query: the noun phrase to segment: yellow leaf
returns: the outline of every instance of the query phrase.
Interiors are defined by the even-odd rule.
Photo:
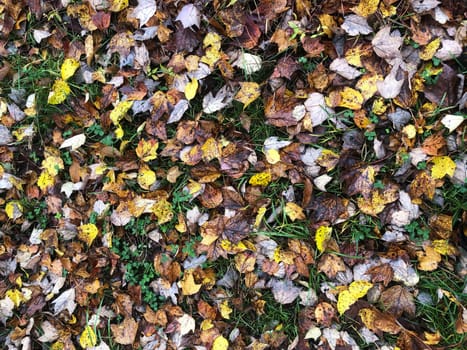
[[[315,236],[315,240],[317,249],[322,253],[326,248],[327,243],[331,237],[332,229],[331,227],[325,226],[320,226],[316,231]]]
[[[278,150],[276,149],[268,149],[265,153],[266,159],[268,163],[273,165],[279,162],[280,160],[280,155]]]
[[[379,0],[360,0],[359,5],[350,9],[356,14],[365,18],[373,14],[377,11],[379,3]]]
[[[181,288],[183,296],[187,296],[192,295],[198,293],[198,292],[203,284],[196,284],[193,275],[193,271],[191,268],[190,270],[186,270],[184,273],[183,279],[178,282],[178,286]]]
[[[212,137],[209,137],[201,147],[202,155],[203,160],[207,162],[211,161],[212,160],[221,156],[221,152],[219,143]]]
[[[417,131],[414,125],[413,124],[409,124],[405,126],[402,131],[406,135],[408,139],[412,139],[416,137]]]
[[[7,215],[10,219],[15,220],[21,217],[23,212],[23,208],[20,202],[18,201],[11,201],[7,203],[5,207],[5,211]]]
[[[129,3],[129,1],[127,0],[110,0],[111,4],[109,8],[109,11],[115,12],[119,12],[123,10],[128,7]]]
[[[432,59],[439,47],[441,42],[440,38],[438,37],[426,45],[420,53],[419,55],[420,59],[427,61]]]
[[[137,181],[141,188],[147,190],[155,183],[156,179],[156,173],[150,169],[147,165],[144,164],[144,165],[139,168],[138,174]]]
[[[271,182],[272,178],[271,174],[268,172],[262,172],[252,176],[249,181],[249,185],[250,184],[254,186],[266,186]]]
[[[136,148],[136,153],[139,158],[144,162],[148,162],[157,158],[157,153],[156,153],[159,145],[157,141],[154,139],[147,140],[143,139],[141,139],[138,144]]]
[[[169,203],[166,199],[162,199],[155,203],[151,209],[154,214],[156,217],[159,225],[169,222],[173,217],[173,212],[171,203]]]
[[[123,119],[128,111],[132,106],[133,105],[133,101],[120,101],[110,113],[110,120],[112,121],[115,126],[119,126],[119,122]]]
[[[221,46],[221,36],[214,32],[209,32],[205,37],[203,40],[203,47],[205,48],[209,46],[210,46],[218,50],[220,50]]]
[[[292,202],[288,202],[285,207],[285,212],[289,218],[293,221],[297,220],[303,220],[305,219],[305,215],[302,208],[298,205]]]
[[[93,328],[88,325],[87,325],[83,331],[80,336],[79,342],[81,347],[84,349],[91,347],[94,347],[97,343],[97,337],[93,329]]]
[[[353,296],[358,299],[361,298],[366,295],[369,289],[373,287],[373,284],[370,282],[362,280],[356,280],[358,281],[353,281],[349,286],[349,291],[352,295]]]
[[[234,99],[244,104],[244,108],[245,108],[254,101],[260,96],[260,87],[258,83],[254,82],[241,82],[240,85],[240,89],[237,93]]]
[[[431,243],[435,251],[442,255],[454,255],[458,252],[455,246],[449,244],[448,240],[435,240]]]
[[[73,76],[77,69],[79,68],[80,64],[78,61],[72,58],[68,58],[66,59],[65,59],[61,67],[61,76],[64,81],[68,80],[69,78]]]
[[[205,51],[205,55],[201,58],[201,62],[208,64],[211,68],[221,57],[221,55],[220,51],[213,47],[208,47]]]
[[[197,79],[192,79],[191,81],[186,84],[184,94],[185,92],[185,96],[188,101],[192,100],[196,95],[199,84]]]
[[[425,331],[424,334],[426,340],[422,341],[426,344],[429,345],[436,345],[440,342],[441,338],[441,334],[438,330],[434,333],[429,333]]]
[[[264,216],[266,212],[266,207],[261,207],[260,209],[259,207],[255,220],[254,227],[255,229],[259,228],[259,227]]]
[[[454,173],[456,168],[456,164],[450,157],[446,156],[437,156],[432,159],[433,166],[431,170],[431,175],[433,179],[440,179],[444,177],[446,175],[453,176]]]
[[[62,159],[58,156],[47,156],[42,162],[42,166],[51,176],[55,176],[58,175],[59,171],[64,168],[64,164]]]
[[[360,110],[364,101],[362,94],[358,91],[354,89],[349,87],[345,87],[340,93],[341,99],[339,102],[338,106],[341,107],[348,108],[354,110]]]
[[[376,74],[366,74],[362,76],[358,82],[357,81],[356,87],[361,93],[365,101],[369,99],[374,96],[374,95],[377,91],[377,87],[376,82],[379,81],[383,81],[383,77],[381,75],[374,73]]]
[[[333,16],[332,16],[328,14],[322,14],[318,16],[323,32],[330,38],[333,36],[334,30],[337,26],[337,24]]]
[[[69,86],[65,81],[61,79],[57,79],[54,83],[52,87],[52,91],[49,94],[48,99],[48,103],[51,104],[59,104],[65,101],[67,97],[71,92],[71,90]]]
[[[341,315],[350,308],[350,306],[354,304],[358,299],[355,298],[348,290],[344,290],[339,294],[337,304],[337,309],[340,315]]]
[[[95,238],[96,238],[99,231],[95,224],[89,223],[90,224],[85,224],[78,227],[78,239],[79,239],[84,242],[89,246],[90,246]]]
[[[116,131],[115,129],[115,134],[116,138],[120,140],[121,139],[122,139],[124,135],[124,131],[120,124],[118,124]]]
[[[397,7],[393,5],[386,5],[383,0],[383,2],[380,3],[379,9],[384,19],[385,18],[390,17],[397,14]]]
[[[350,306],[354,304],[358,299],[366,295],[368,291],[373,285],[372,283],[362,280],[352,282],[349,286],[349,289],[341,292],[338,297],[337,307],[338,311],[341,315],[350,308]]]
[[[6,292],[5,295],[7,297],[14,303],[15,307],[18,307],[25,299],[23,295],[20,290],[15,289],[11,289]]]
[[[45,171],[42,171],[38,179],[37,184],[39,188],[43,191],[44,191],[55,184],[55,177],[49,174],[48,171],[44,170]]]
[[[221,316],[225,319],[230,319],[230,314],[234,311],[230,307],[226,298],[225,300],[223,300],[219,306],[219,310],[221,314]]]
[[[229,344],[228,340],[221,335],[216,338],[213,343],[212,350],[227,350],[229,346]]]
[[[377,115],[381,115],[385,113],[388,107],[385,103],[383,98],[378,98],[374,100],[372,107],[372,112],[376,114]]]

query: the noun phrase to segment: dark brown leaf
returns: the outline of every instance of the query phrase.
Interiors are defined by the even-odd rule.
[[[380,301],[383,304],[384,310],[393,314],[397,317],[401,316],[404,312],[410,316],[415,316],[415,305],[413,296],[407,288],[400,285],[396,285],[386,290],[381,294]]]

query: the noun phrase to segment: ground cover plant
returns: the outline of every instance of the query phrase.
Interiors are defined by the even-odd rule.
[[[225,0],[204,1],[114,0],[4,0],[0,6],[0,349],[255,349],[467,349],[467,157],[465,153],[467,95],[465,88],[467,27],[465,2],[452,0]]]

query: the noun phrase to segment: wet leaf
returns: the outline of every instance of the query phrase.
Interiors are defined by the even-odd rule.
[[[245,108],[258,98],[260,95],[260,87],[257,83],[253,82],[241,82],[240,85],[240,89],[236,94],[234,99],[244,104],[244,108]]]
[[[145,140],[146,139],[141,139],[138,144],[136,148],[136,153],[138,157],[139,158],[144,162],[148,162],[157,158],[157,151],[159,144],[155,139]]]
[[[380,299],[380,301],[383,305],[385,310],[392,314],[396,315],[396,317],[400,316],[404,312],[411,316],[415,316],[415,305],[413,296],[408,289],[400,285],[396,285],[382,292]]]

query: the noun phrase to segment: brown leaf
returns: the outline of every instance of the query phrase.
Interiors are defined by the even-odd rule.
[[[218,207],[223,201],[222,191],[218,188],[210,184],[206,184],[204,191],[199,197],[200,202],[203,207],[210,209]]]
[[[414,316],[416,310],[413,296],[408,289],[400,285],[396,285],[386,290],[381,294],[380,301],[383,305],[386,311],[391,313],[399,317],[405,312],[410,316]]]
[[[310,207],[309,207],[312,211],[308,217],[314,224],[314,226],[318,227],[323,223],[331,223],[335,222],[338,218],[342,218],[348,216],[346,207],[347,205],[345,199],[329,193],[325,193],[317,198],[312,199]]]
[[[424,344],[422,340],[413,332],[406,330],[404,330],[400,335],[397,340],[397,341],[396,345],[402,350],[431,350],[432,348],[428,345]]]
[[[441,149],[446,145],[446,141],[441,131],[438,133],[434,134],[426,138],[423,143],[422,146],[423,151],[428,155],[432,156],[436,156],[441,154]]]
[[[383,313],[376,309],[372,308],[362,308],[358,314],[362,321],[369,330],[373,332],[383,332],[387,333],[396,334],[400,332],[401,328],[394,317],[395,316],[385,313]]]
[[[460,82],[459,78],[456,73],[456,71],[449,66],[443,63],[442,66],[442,71],[437,77],[436,83],[430,85],[426,84],[424,91],[425,97],[430,101],[438,105],[445,106],[450,106],[454,105],[457,101],[458,86]]]
[[[268,20],[274,20],[281,13],[287,10],[287,0],[261,0],[257,7],[257,10],[259,14]]]
[[[272,78],[279,78],[283,77],[289,79],[290,79],[293,74],[300,68],[299,64],[290,56],[286,56],[282,58],[278,61],[278,62],[274,69],[273,74],[269,77]]]
[[[276,91],[273,95],[267,98],[264,112],[268,122],[272,125],[277,127],[281,127],[297,125],[298,121],[293,115],[293,110],[299,101],[295,97],[286,95],[285,86]]]
[[[138,324],[132,317],[126,317],[123,322],[118,325],[112,324],[111,329],[115,342],[119,344],[126,345],[130,345],[134,343],[137,334]]]
[[[344,188],[346,195],[353,196],[357,194],[361,194],[364,198],[369,198],[372,191],[375,180],[375,176],[378,172],[381,166],[373,166],[370,165],[366,166],[360,166],[351,168],[343,173],[340,180],[344,182]]]
[[[383,282],[384,286],[387,287],[387,285],[391,282],[393,278],[394,272],[392,268],[389,264],[385,263],[371,268],[365,273],[371,276],[372,283],[373,282]]]
[[[332,323],[336,320],[337,315],[336,313],[336,309],[330,304],[326,302],[321,302],[316,306],[314,314],[317,322],[325,327],[330,327]]]
[[[333,254],[324,254],[320,259],[318,263],[318,271],[324,273],[329,278],[335,278],[338,272],[343,272],[347,269],[341,257]]]

